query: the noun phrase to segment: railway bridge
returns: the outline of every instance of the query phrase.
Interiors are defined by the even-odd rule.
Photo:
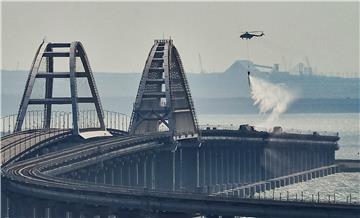
[[[360,211],[358,204],[336,201],[335,197],[331,199],[318,199],[265,197],[262,193],[275,188],[309,180],[335,173],[339,170],[334,154],[338,147],[339,136],[316,133],[304,134],[285,132],[278,128],[273,131],[258,131],[248,125],[241,125],[237,130],[231,130],[199,127],[193,100],[179,54],[172,40],[155,40],[146,62],[131,116],[103,110],[100,98],[84,48],[79,42],[67,43],[42,43],[37,52],[28,79],[18,114],[2,119],[1,171],[2,175],[2,217],[10,218],[25,217],[40,218],[121,217],[233,217],[237,216],[268,217],[357,217]],[[70,85],[70,97],[52,97],[53,80],[57,78],[68,78]],[[45,80],[45,99],[36,99],[31,97],[33,83],[38,79]],[[53,65],[56,57],[69,58],[69,72],[56,72]],[[92,96],[78,96],[77,83],[79,78],[86,78]],[[71,104],[71,111],[52,111],[53,104]],[[95,104],[95,111],[79,111],[79,103]],[[44,111],[29,111],[27,107],[32,104],[43,105]],[[38,72],[41,61],[46,63],[46,72]],[[78,72],[75,64],[81,62],[83,71]]]

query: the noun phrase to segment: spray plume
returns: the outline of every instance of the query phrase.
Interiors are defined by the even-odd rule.
[[[259,126],[270,127],[273,122],[277,120],[281,114],[285,112],[290,104],[295,100],[295,93],[290,90],[285,85],[281,84],[273,84],[258,78],[253,77],[249,75],[250,86],[251,92],[251,97],[254,101],[254,105],[258,106],[260,113],[264,114],[267,113],[271,113],[265,122]]]

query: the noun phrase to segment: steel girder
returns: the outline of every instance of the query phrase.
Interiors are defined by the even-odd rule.
[[[73,134],[79,134],[80,132],[78,121],[79,110],[78,103],[94,103],[99,121],[101,130],[105,130],[104,115],[100,99],[86,53],[81,43],[76,41],[71,43],[52,43],[43,41],[40,45],[35,55],[28,77],[22,99],[20,105],[15,127],[15,131],[21,131],[22,126],[26,113],[29,104],[37,104],[44,105],[44,128],[50,128],[52,105],[55,104],[71,104],[72,106]],[[65,97],[59,98],[53,98],[53,80],[56,78],[70,78],[70,98]],[[31,99],[31,95],[35,80],[39,78],[45,78],[45,99]],[[76,77],[86,77],[91,91],[91,97],[79,98],[78,94]],[[54,71],[54,57],[69,57],[69,72],[64,72],[58,73]],[[85,72],[76,72],[76,57],[79,57]],[[46,64],[46,73],[39,72],[40,64],[45,58]],[[55,52],[56,48],[61,48],[62,52]],[[63,50],[68,48],[69,52],[63,52]]]
[[[194,106],[189,87],[178,51],[174,45],[172,40],[155,40],[148,57],[145,65],[134,105],[129,129],[131,134],[141,134],[160,131],[159,126],[163,123],[174,136],[193,135],[198,134],[198,125]]]

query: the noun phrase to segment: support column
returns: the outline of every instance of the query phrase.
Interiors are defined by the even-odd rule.
[[[124,171],[125,167],[125,163],[124,160],[121,160],[120,167],[119,171],[120,169],[119,175],[120,173],[120,185],[124,185],[125,177],[124,179],[125,175]]]
[[[128,186],[132,186],[132,181],[133,183],[132,179],[132,175],[131,172],[132,172],[131,168],[133,160],[132,161],[132,157],[130,157],[130,161],[129,159],[127,169],[128,182]]]
[[[136,163],[135,161],[136,166],[135,164],[136,172],[136,180],[135,178],[136,182],[136,186],[139,186],[139,163],[140,161],[138,157],[136,157]]]
[[[209,147],[208,155],[208,159],[209,173],[208,172],[209,176],[208,185],[210,188],[213,184],[213,168],[212,153],[212,147]]]
[[[243,183],[243,178],[242,180],[243,173],[244,171],[242,170],[243,164],[242,153],[242,149],[240,148],[238,148],[238,165],[239,169],[238,172],[238,183],[241,184]]]
[[[144,188],[147,188],[148,187],[147,176],[147,166],[148,156],[149,155],[145,154],[143,162],[143,184]]]
[[[240,157],[239,152],[240,154],[239,148],[236,148],[234,153],[235,157],[235,175],[234,173],[236,183],[239,184],[240,184],[240,160],[241,162]]]
[[[268,176],[267,174],[267,179],[272,179],[273,177],[273,164],[272,151],[269,149],[267,149],[267,172]]]
[[[173,151],[172,154],[172,190],[175,191],[176,189],[176,151]]]
[[[292,162],[293,169],[293,173],[295,173],[299,172],[298,169],[298,156],[294,148],[291,148],[291,152],[290,150],[292,159],[293,164]]]
[[[266,149],[262,148],[262,157],[261,155],[263,165],[262,166],[262,175],[261,180],[264,181],[266,180],[266,174],[267,176],[266,171],[266,166],[267,168],[266,161],[266,157],[265,150]]]
[[[215,180],[214,184],[215,186],[219,184],[218,173],[218,164],[219,160],[218,162],[219,157],[218,153],[219,153],[217,148],[214,149],[215,157],[215,169],[214,176],[215,174],[214,180],[215,178],[214,182]]]
[[[231,164],[231,184],[233,184],[233,185],[237,183],[236,180],[237,176],[236,178],[236,166],[235,155],[236,151],[232,146],[231,151],[231,155],[232,159]]]
[[[286,154],[286,163],[287,161],[286,168],[286,174],[289,175],[290,175],[292,170],[291,167],[291,160],[292,162],[291,157],[290,149],[288,148],[285,150]]]
[[[45,218],[51,218],[51,208],[50,207],[46,207],[45,210]]]
[[[307,159],[308,159],[307,155],[307,151],[303,149],[303,155],[304,167],[304,171],[307,171],[308,169],[308,163]]]
[[[179,160],[180,158],[179,175],[179,185],[181,191],[183,188],[183,151],[181,147],[180,150],[180,156]]]
[[[220,161],[221,159],[220,164],[220,182],[221,188],[222,186],[225,182],[224,176],[225,178],[224,167],[224,151],[225,150],[221,149],[220,154]]]
[[[200,186],[200,155],[199,148],[197,148],[196,151],[196,187],[199,188]]]
[[[225,183],[227,186],[230,182],[230,164],[229,149],[231,148],[227,147],[226,150],[226,155],[225,170],[224,170],[226,173],[226,179]]]
[[[241,171],[240,179],[241,177],[241,183],[243,184],[247,183],[246,179],[247,177],[246,162],[247,164],[246,157],[246,151],[243,147],[241,150],[240,156],[241,154],[241,168],[240,173]]]
[[[252,170],[252,158],[251,151],[248,147],[247,149],[247,154],[248,152],[247,159],[247,167],[246,165],[247,173],[247,183],[251,183],[251,178],[252,174],[251,176],[252,172],[251,174]]]
[[[155,161],[156,155],[154,152],[151,159],[151,189],[154,190],[155,190],[156,187],[155,186],[156,179],[155,172],[156,174],[155,169]]]
[[[303,160],[303,171],[306,171],[307,169],[307,164],[306,155],[306,151],[302,149],[302,153],[303,157],[302,162]]]
[[[2,213],[4,214],[4,218],[10,218],[10,200],[6,192],[6,196],[3,195],[2,198],[3,200],[5,196],[6,205],[5,212],[6,213]]]
[[[252,150],[253,154],[253,166],[252,175],[253,173],[252,178],[252,183],[256,182],[257,180],[258,172],[257,153],[257,149],[253,148]]]
[[[203,178],[202,183],[203,181],[202,186],[205,187],[208,185],[207,179],[207,175],[206,171],[208,167],[207,166],[206,150],[206,148],[203,148],[202,151],[202,176]]]
[[[115,180],[114,169],[114,165],[112,165],[110,170],[111,178],[110,184],[113,185],[115,185]]]

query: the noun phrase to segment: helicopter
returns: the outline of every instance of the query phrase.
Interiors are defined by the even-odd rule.
[[[250,32],[245,32],[241,35],[240,36],[241,39],[246,39],[248,40],[254,37],[259,37],[264,36],[264,35],[263,31],[252,31]],[[261,32],[261,34],[257,34],[255,33],[260,33]]]

